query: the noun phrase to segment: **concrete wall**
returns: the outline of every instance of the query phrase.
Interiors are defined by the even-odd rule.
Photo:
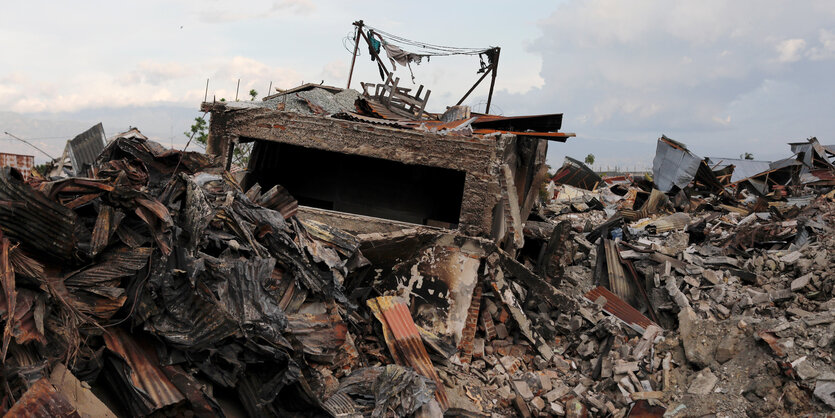
[[[464,189],[458,231],[468,235],[490,237],[493,224],[493,212],[502,199],[500,188],[501,164],[496,138],[447,136],[424,132],[287,112],[281,112],[262,108],[232,109],[221,103],[204,103],[203,111],[211,111],[210,137],[207,151],[219,155],[228,154],[229,144],[239,140],[255,139],[285,143],[305,147],[384,159],[403,163],[446,168],[466,172]],[[503,193],[512,196],[518,193]]]

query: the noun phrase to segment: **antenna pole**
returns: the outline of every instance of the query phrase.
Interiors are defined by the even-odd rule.
[[[492,67],[491,81],[485,113],[489,114],[492,99],[497,72],[497,69],[499,61],[500,51],[501,47],[495,47],[495,60]]]
[[[350,89],[351,82],[354,68],[358,50],[360,34],[362,32],[362,28],[364,24],[362,19],[352,24],[356,26],[355,47],[353,53],[349,75],[346,89]]]
[[[30,146],[34,148],[42,153],[47,156],[50,160],[54,160],[54,157],[53,157],[38,147],[31,143],[12,134],[8,132],[3,132],[7,135]]]

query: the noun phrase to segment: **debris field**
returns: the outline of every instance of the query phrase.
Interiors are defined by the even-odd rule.
[[[100,125],[70,145],[51,176],[24,176],[15,168],[0,169],[0,309],[3,412],[8,416],[376,416],[566,416],[570,417],[825,416],[835,410],[835,310],[833,266],[835,190],[834,152],[814,139],[791,145],[793,157],[763,165],[699,157],[665,135],[659,139],[652,175],[605,177],[570,157],[549,182],[545,200],[538,203],[548,142],[574,136],[559,132],[561,114],[513,118],[476,114],[459,105],[440,115],[399,103],[394,112],[384,94],[399,89],[391,76],[382,88],[364,85],[364,93],[310,85],[268,97],[256,104],[203,103],[203,110],[213,112],[207,153],[170,150],[133,130],[104,141]],[[322,178],[301,170],[282,172],[275,161],[309,158],[304,149],[317,149],[340,164],[363,163],[420,168],[419,175],[460,180],[441,195],[459,199],[452,208],[429,205],[415,182],[413,207],[405,210],[386,198],[385,171],[351,179],[342,190],[330,191]],[[247,167],[233,163],[234,146],[254,143]],[[87,157],[72,151],[83,144]],[[407,174],[394,180],[411,185]]]

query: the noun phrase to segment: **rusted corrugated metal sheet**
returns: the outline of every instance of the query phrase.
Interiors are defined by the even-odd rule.
[[[565,157],[565,162],[558,172],[553,176],[552,181],[556,184],[567,184],[576,187],[588,190],[594,190],[602,181],[601,177],[583,163],[570,157]]]
[[[280,185],[276,185],[256,199],[253,199],[260,205],[267,208],[279,211],[286,220],[295,215],[298,209],[298,201],[291,195],[287,189]]]
[[[78,240],[75,233],[78,217],[75,212],[49,199],[41,193],[34,190],[26,184],[12,176],[9,168],[1,168],[0,173],[0,230],[9,237],[15,240],[21,241],[23,246],[35,253],[48,255],[63,260],[71,259]]]
[[[288,332],[302,343],[304,352],[313,359],[318,362],[334,364],[339,356],[347,353],[340,351],[346,340],[347,332],[347,326],[338,313],[336,305],[332,304],[327,307],[328,312],[320,314],[299,313],[287,315],[287,324]]]
[[[519,136],[550,140],[560,142],[566,142],[567,138],[575,137],[576,133],[558,132],[541,132],[543,133],[535,132],[511,131],[505,131],[486,129],[476,129],[472,133],[479,135],[485,135],[495,133],[510,134]]]
[[[6,325],[9,329],[9,334],[8,342],[13,337],[16,343],[21,345],[33,341],[37,341],[44,345],[48,342],[43,334],[43,323],[38,324],[35,319],[35,310],[40,309],[40,316],[46,308],[43,300],[38,300],[37,295],[34,291],[20,287],[14,294],[12,320],[6,321]],[[8,318],[9,308],[8,297],[5,295],[0,295],[0,318]],[[8,341],[4,338],[4,344]]]
[[[91,243],[91,255],[94,256],[107,246],[111,237],[124,217],[124,213],[120,211],[115,211],[112,206],[106,205],[102,205],[100,209],[92,232]]]
[[[637,326],[643,332],[649,325],[653,325],[653,322],[630,305],[604,287],[599,286],[587,293],[585,297],[593,302],[601,297],[605,298],[606,303],[603,305],[602,309],[625,322],[632,327]]]
[[[476,121],[473,122],[474,129],[490,129],[504,131],[519,131],[524,132],[531,131],[543,133],[544,132],[557,132],[561,127],[563,114],[558,114],[529,115],[521,116],[478,115]]]
[[[3,417],[39,418],[68,417],[80,417],[73,405],[50,384],[46,378],[42,378],[29,388],[24,394]]]
[[[181,402],[186,398],[168,378],[159,367],[159,361],[154,350],[150,347],[143,346],[126,332],[118,328],[112,328],[103,334],[107,348],[120,359],[111,359],[112,371],[116,376],[110,375],[110,379],[116,377],[117,393],[126,401],[124,405],[130,405],[131,413],[146,415],[161,408]]]
[[[429,357],[416,326],[406,305],[394,297],[382,296],[368,301],[369,307],[374,311],[379,310],[378,318],[390,332],[391,338],[386,341],[395,360],[399,364],[411,367],[420,374],[433,380],[436,384],[435,396],[444,411],[449,408],[449,403],[443,383],[440,379]]]
[[[620,261],[619,251],[617,242],[612,240],[604,239],[604,245],[609,285],[613,293],[626,300],[634,300],[635,296],[634,291],[625,273],[623,266]]]
[[[30,155],[25,155],[6,153],[0,153],[0,167],[13,167],[20,171],[23,176],[24,180],[29,178],[31,176],[31,172],[34,166],[34,156]]]
[[[63,281],[71,295],[70,302],[83,313],[106,319],[110,318],[119,310],[126,300],[125,288],[120,287],[121,279],[135,274],[141,269],[147,265],[153,249],[149,247],[134,248],[122,247],[108,252],[102,256],[101,262],[89,268],[72,273]]]
[[[2,351],[0,351],[0,362],[5,364],[6,355],[14,329],[14,325],[15,321],[10,318],[12,313],[16,313],[17,306],[16,301],[17,295],[14,272],[9,260],[10,241],[3,236],[0,242],[0,285],[2,285],[3,304],[6,312],[6,321],[2,338]]]

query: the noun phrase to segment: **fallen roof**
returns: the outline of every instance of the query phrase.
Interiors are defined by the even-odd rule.
[[[82,173],[86,166],[91,166],[104,147],[105,143],[105,134],[101,122],[86,131],[78,135],[68,142],[69,155],[73,168],[75,174],[78,175]]]
[[[754,176],[770,169],[770,161],[753,160],[736,158],[714,157],[706,157],[708,164],[712,170],[716,171],[721,170],[730,166],[734,166],[733,172],[731,176],[731,183]]]
[[[674,186],[683,189],[693,180],[696,175],[702,160],[687,149],[685,145],[663,135],[658,139],[656,153],[653,163],[653,180],[657,188],[664,192],[669,192]]]
[[[564,164],[557,173],[553,176],[552,181],[556,184],[565,184],[589,190],[594,190],[594,188],[602,182],[601,177],[582,162],[567,156],[566,155]]]
[[[445,122],[440,120],[440,114],[424,113],[423,119],[415,120],[402,116],[392,111],[375,97],[363,96],[355,90],[309,83],[265,97],[260,101],[230,101],[218,102],[231,109],[267,108],[266,109],[342,119],[414,130],[426,130],[443,134],[452,133],[463,135],[480,135],[505,134],[564,142],[571,137],[576,137],[574,133],[559,132],[563,117],[562,113],[535,115],[509,116],[482,114],[474,114],[470,117]]]

